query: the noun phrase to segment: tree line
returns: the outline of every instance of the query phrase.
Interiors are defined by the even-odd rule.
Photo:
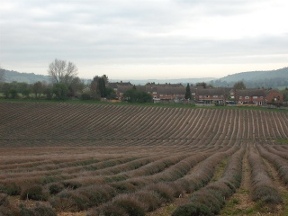
[[[5,83],[5,77],[4,70],[0,68],[0,97],[7,99],[30,99],[65,100],[75,98],[85,100],[101,100],[101,98],[112,99],[117,99],[116,91],[107,85],[109,81],[107,75],[98,76],[94,76],[91,82],[81,80],[78,76],[78,68],[74,63],[66,60],[56,59],[48,65],[48,74],[52,83],[42,82],[39,81],[33,84],[29,84],[24,82],[19,82]],[[124,98],[129,102],[152,102],[152,97],[148,94],[132,88],[128,90],[124,95]]]
[[[7,99],[12,99],[23,98],[27,99],[31,98],[38,99],[45,99],[50,100],[54,99],[59,100],[65,100],[75,98],[85,100],[101,100],[101,98],[112,99],[117,99],[116,92],[108,85],[109,81],[107,75],[95,76],[90,83],[82,80],[78,77],[78,68],[74,63],[66,60],[56,59],[48,65],[48,74],[52,83],[42,82],[39,81],[33,84],[29,84],[24,82],[19,82],[5,83],[5,77],[4,70],[0,68],[0,97]],[[153,100],[152,96],[146,92],[137,89],[135,85],[134,87],[125,92],[123,96],[124,100],[128,102],[136,102],[140,103],[147,102],[152,102]],[[189,100],[193,100],[191,93],[190,85],[187,84],[185,92],[185,99]],[[235,83],[233,87],[235,89],[246,89],[245,82],[241,81]],[[196,84],[196,87],[207,88],[212,88],[213,86],[204,82]],[[284,100],[288,102],[288,87],[282,91],[284,96]]]

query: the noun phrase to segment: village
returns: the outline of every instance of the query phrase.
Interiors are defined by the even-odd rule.
[[[279,90],[275,89],[266,89],[262,88],[254,89],[238,89],[231,87],[216,87],[208,86],[204,83],[197,85],[189,85],[191,93],[191,98],[185,98],[186,87],[181,84],[162,84],[148,83],[145,85],[141,85],[135,86],[137,90],[145,92],[151,95],[154,103],[167,103],[171,102],[178,103],[195,103],[198,105],[238,105],[261,106],[272,105],[279,106],[284,103],[283,98],[283,94]],[[134,87],[134,85],[129,82],[114,82],[107,85],[114,90],[118,99],[123,100],[123,96],[126,91]]]

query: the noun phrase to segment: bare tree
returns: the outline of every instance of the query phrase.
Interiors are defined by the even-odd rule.
[[[67,85],[68,85],[72,82],[73,78],[77,76],[77,72],[78,70],[75,64],[71,62],[68,62],[64,60],[55,59],[52,63],[49,64],[49,66],[48,73],[52,80],[52,83],[63,83]]]

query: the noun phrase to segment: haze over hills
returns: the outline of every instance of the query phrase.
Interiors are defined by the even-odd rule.
[[[119,81],[128,82],[128,81],[131,82],[132,84],[139,85],[144,85],[148,83],[165,84],[165,83],[176,84],[181,83],[185,85],[188,83],[191,84],[193,84],[201,82],[209,82],[215,79],[216,78],[204,77],[202,78],[188,78],[170,79],[153,79],[135,80],[120,80],[108,79],[112,82],[121,82]]]
[[[119,81],[127,82],[131,82],[132,84],[139,85],[144,85],[147,83],[158,83],[162,84],[167,83],[181,83],[185,84],[189,83],[194,84],[200,82],[209,82],[215,79],[215,78],[210,77],[210,78],[205,77],[201,78],[189,78],[169,79],[152,79],[134,80],[122,79],[124,80],[117,79],[113,79],[113,77],[109,77],[109,81],[114,82],[121,82]],[[16,71],[6,70],[4,68],[5,74],[5,82],[9,83],[14,81],[21,82],[25,82],[30,84],[34,83],[38,81],[44,81],[48,83],[50,82],[49,76],[43,75],[39,75],[32,73],[21,73]],[[87,81],[90,79],[83,79]],[[91,81],[92,79],[94,77],[91,77]]]
[[[215,80],[214,80],[210,83],[215,86],[233,86],[236,82],[241,81],[243,81],[247,87],[254,88],[262,88],[260,87],[269,88],[283,88],[288,87],[288,67],[283,68],[275,70],[259,71],[244,72],[238,73],[231,75],[226,76],[222,78]]]
[[[267,79],[283,78],[283,76],[287,78],[288,72],[288,67],[284,67],[286,68],[276,69],[278,70],[260,71],[244,72],[233,74],[234,75],[229,75],[219,79],[219,80],[229,82],[236,82],[240,80],[247,80],[245,81],[252,80]]]
[[[20,82],[24,82],[30,84],[32,84],[39,81],[43,82],[43,81],[48,83],[49,81],[50,83],[49,76],[42,75],[38,75],[33,73],[21,73],[16,71],[3,69],[4,71],[4,78],[5,82],[10,83],[14,81]]]
[[[117,80],[112,78],[114,77],[109,77],[111,82],[119,82],[121,81],[126,82],[130,81],[132,84],[139,85],[143,85],[147,83],[161,83],[159,84],[168,83],[181,83],[185,85],[188,83],[193,84],[200,82],[208,82],[214,86],[228,87],[232,87],[235,83],[239,81],[243,81],[247,87],[252,88],[262,88],[260,87],[269,88],[283,88],[288,87],[288,67],[277,69],[278,70],[257,71],[243,72],[230,75],[224,77],[219,79],[203,77],[204,78],[190,78],[168,79],[154,79],[132,80]],[[42,75],[38,75],[33,73],[22,73],[15,71],[5,70],[5,82],[11,82],[15,81],[20,82],[25,82],[30,84],[34,83],[38,81],[45,82],[50,82],[49,76]]]

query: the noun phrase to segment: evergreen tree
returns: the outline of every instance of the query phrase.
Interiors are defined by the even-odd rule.
[[[4,82],[2,83],[4,83],[5,79],[5,70],[0,67],[0,83]]]
[[[38,99],[39,93],[40,95],[43,89],[43,86],[41,82],[39,81],[35,83],[34,83],[32,87],[33,93],[35,94],[35,98]]]
[[[137,90],[135,84],[132,88],[132,89],[127,90],[123,95],[126,101],[133,103],[148,103],[153,101],[152,96],[148,93],[143,91]]]
[[[241,90],[246,89],[246,87],[243,81],[238,81],[240,82],[236,82],[233,87],[235,88],[233,89]]]
[[[68,88],[66,84],[62,83],[57,83],[53,85],[53,92],[58,100],[63,100],[67,99]]]
[[[92,81],[90,87],[91,93],[91,97],[94,99],[98,99],[103,98],[107,96],[107,88],[106,86],[108,82],[108,77],[105,75],[104,75],[100,77],[99,76],[95,76]]]
[[[98,86],[101,98],[107,97],[106,96],[106,90],[105,79],[102,77],[101,76],[98,80]]]
[[[188,83],[186,87],[185,98],[186,99],[191,99],[191,91],[189,83]]]

